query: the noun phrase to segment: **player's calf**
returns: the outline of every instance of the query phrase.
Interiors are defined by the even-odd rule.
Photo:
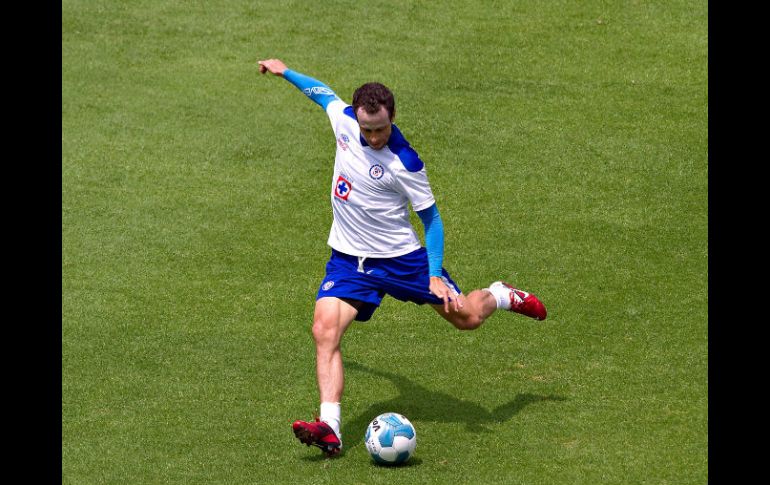
[[[451,323],[459,330],[473,330],[479,328],[490,315],[495,311],[496,307],[495,298],[488,291],[480,290],[474,290],[466,298],[461,294],[457,297],[462,299],[462,305],[459,310],[455,310],[454,306],[450,304],[448,312],[442,304],[435,304],[431,305],[442,317]]]

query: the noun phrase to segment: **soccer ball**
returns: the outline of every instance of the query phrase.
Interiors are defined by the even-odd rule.
[[[383,413],[370,422],[366,430],[365,443],[368,451],[375,462],[387,465],[396,465],[404,463],[413,455],[416,445],[416,435],[415,428],[405,416],[397,413]]]

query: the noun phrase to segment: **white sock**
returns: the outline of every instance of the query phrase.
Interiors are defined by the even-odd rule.
[[[337,435],[337,437],[341,439],[341,433],[340,429],[341,421],[341,407],[339,402],[322,402],[320,406],[320,420],[327,423],[334,430]]]
[[[495,298],[497,303],[497,309],[502,309],[509,310],[511,306],[510,297],[510,289],[501,285],[499,286],[491,286],[485,290],[489,291]]]

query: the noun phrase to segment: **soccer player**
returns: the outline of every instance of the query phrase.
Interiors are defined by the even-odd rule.
[[[325,276],[317,292],[312,331],[316,349],[316,369],[320,400],[320,416],[313,422],[295,421],[292,427],[297,438],[304,444],[318,447],[329,457],[341,451],[341,401],[344,384],[341,339],[352,322],[369,320],[386,294],[400,300],[429,305],[440,315],[460,330],[477,329],[496,309],[505,309],[539,320],[546,319],[546,309],[536,296],[501,281],[494,282],[487,288],[472,291],[466,297],[443,266],[444,228],[423,162],[393,121],[395,117],[394,95],[381,83],[365,83],[354,92],[351,105],[343,102],[326,84],[290,69],[279,59],[258,60],[259,71],[283,77],[324,109],[331,123],[337,145],[330,195],[333,217],[328,243],[332,249]],[[409,220],[409,204],[424,224],[425,244],[424,248]]]

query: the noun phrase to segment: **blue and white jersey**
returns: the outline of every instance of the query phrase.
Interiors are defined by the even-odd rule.
[[[352,107],[337,97],[326,105],[326,112],[330,120],[337,144],[333,176],[331,182],[331,202],[334,217],[328,241],[329,246],[348,255],[378,258],[389,258],[404,255],[421,248],[420,241],[410,222],[408,205],[417,211],[429,208],[435,201],[423,162],[405,139],[394,123],[387,145],[378,151],[369,147],[362,135]]]
[[[409,219],[409,203],[422,221],[426,230],[426,243],[431,276],[442,276],[443,242],[443,227],[428,180],[423,162],[405,139],[396,125],[391,123],[391,135],[386,145],[380,150],[371,149],[362,134],[352,107],[345,103],[327,86],[318,80],[287,68],[282,76],[325,110],[333,128],[337,146],[331,189],[331,202],[334,216],[328,243],[334,250],[353,256],[379,258],[391,258],[405,255],[422,247]]]

